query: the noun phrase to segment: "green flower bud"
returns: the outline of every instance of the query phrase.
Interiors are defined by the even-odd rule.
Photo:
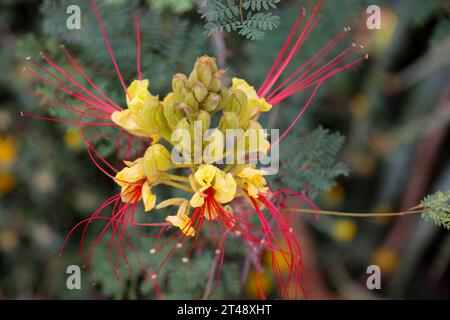
[[[188,92],[188,82],[187,77],[183,74],[176,74],[172,79],[172,87],[174,94],[176,103],[177,102],[181,102],[185,100],[185,97]]]
[[[206,111],[201,110],[196,120],[201,122],[202,124],[202,132],[206,131],[210,127],[211,123],[211,118],[210,114]]]
[[[144,155],[143,160],[143,169],[144,173],[149,180],[153,178],[157,178],[160,173],[170,170],[174,167],[171,157],[170,153],[167,148],[160,144],[153,144],[147,149]]]
[[[213,71],[211,69],[209,65],[205,64],[200,64],[199,67],[198,72],[199,80],[207,87],[209,87],[210,86],[213,75]]]
[[[215,93],[210,93],[206,98],[202,106],[203,109],[209,112],[211,112],[215,111],[220,102],[221,98],[220,95],[219,95]]]
[[[156,102],[149,105],[150,111],[149,125],[153,129],[161,136],[168,140],[170,139],[171,131],[168,124],[164,113],[164,108],[161,102]]]
[[[163,103],[164,109],[163,107],[164,114],[168,124],[171,129],[174,129],[178,123],[183,117],[183,112],[177,106],[175,101],[174,92],[170,92],[163,101]]]
[[[237,114],[234,112],[224,112],[220,120],[219,125],[219,129],[225,134],[227,129],[238,129],[239,127],[239,120]]]
[[[223,86],[221,80],[221,78],[225,75],[226,71],[225,69],[223,69],[216,71],[213,75],[213,77],[211,83],[209,87],[209,90],[213,92],[218,93]]]
[[[186,150],[189,154],[192,149],[193,128],[187,118],[184,118],[180,120],[175,129],[175,133],[174,131],[170,141],[179,152],[184,153]],[[189,155],[185,155],[187,156],[186,160],[189,159]]]
[[[217,71],[217,67],[215,59],[205,55],[201,57],[197,58],[196,62],[192,71],[189,77],[189,85],[193,88],[196,83],[202,83],[206,88],[210,88],[209,87],[213,78],[213,74]]]
[[[209,92],[208,91],[207,87],[203,84],[199,82],[191,86],[191,87],[194,93],[196,99],[200,104],[206,98]]]
[[[236,113],[240,113],[247,105],[248,100],[246,94],[241,90],[238,89],[234,90],[230,90],[229,93],[229,97],[228,102],[225,108],[226,111],[231,111]]]
[[[189,106],[191,110],[191,113],[199,110],[199,104],[194,94],[194,92],[190,92],[185,96],[185,100],[183,102]]]
[[[192,130],[192,128],[190,123],[187,118],[182,118],[178,123],[176,127],[176,131],[177,129],[181,129],[188,130],[190,133]]]
[[[228,103],[229,99],[229,90],[225,87],[223,86],[220,90],[219,92],[220,96],[220,100],[218,106],[217,106],[215,111],[223,110]]]

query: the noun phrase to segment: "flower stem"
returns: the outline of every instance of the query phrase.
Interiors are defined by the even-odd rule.
[[[185,177],[178,175],[166,173],[165,176],[167,178],[170,180],[178,181],[183,182],[189,182],[189,179],[186,177]]]
[[[308,214],[314,214],[334,216],[349,217],[362,218],[381,217],[398,216],[402,216],[415,214],[419,214],[423,212],[423,210],[411,210],[399,212],[381,213],[365,213],[343,212],[336,211],[318,210],[309,209],[295,208],[286,208],[286,211],[293,212]]]
[[[184,191],[191,193],[194,191],[188,186],[183,184],[168,180],[165,180],[160,183],[176,188],[177,188]]]

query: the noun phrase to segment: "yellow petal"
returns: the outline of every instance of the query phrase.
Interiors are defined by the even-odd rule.
[[[246,94],[248,101],[248,102],[256,111],[265,112],[271,110],[272,106],[264,99],[266,98],[259,98],[256,91],[253,86],[252,86],[245,81],[245,80],[237,78],[233,78],[232,81],[232,89],[237,89],[241,90]]]
[[[215,183],[213,187],[215,192],[214,193],[214,198],[220,203],[226,203],[232,201],[235,197],[237,185],[233,177],[230,173],[224,175],[222,171],[219,171],[222,173],[216,175]]]
[[[124,129],[131,134],[136,136],[143,137],[150,137],[155,138],[148,129],[148,127],[145,122],[139,117],[130,109],[124,109],[126,110],[117,111],[113,112],[111,116],[112,121],[119,126]]]
[[[237,172],[236,176],[240,182],[240,186],[244,188],[251,197],[258,198],[258,193],[265,193],[269,190],[266,186],[267,182],[263,176],[267,173],[262,170],[255,169],[254,166],[247,166]]]
[[[140,159],[133,163],[131,167],[126,167],[117,173],[115,177],[116,179],[116,183],[120,185],[120,186],[124,186],[128,184],[132,184],[145,179],[145,177],[143,169],[141,163],[141,157]],[[129,161],[128,164],[132,164]]]
[[[191,226],[191,222],[190,218],[186,215],[182,215],[178,214],[175,216],[170,216],[166,217],[166,221],[170,223],[175,227],[178,227],[182,232],[184,234],[187,236],[193,236],[195,235],[195,231],[193,227]]]
[[[199,185],[201,187],[207,186],[211,186],[213,180],[215,176],[218,169],[214,166],[209,164],[205,165],[203,165],[199,167],[199,169],[195,172],[194,177],[196,181]]]
[[[148,183],[144,183],[142,186],[142,197],[144,205],[145,212],[147,212],[151,210],[155,207],[156,199],[156,195],[152,193],[151,194],[151,189],[149,184]]]
[[[144,104],[148,99],[152,98],[152,96],[148,90],[149,82],[148,78],[143,80],[136,80],[131,83],[127,90],[127,104],[129,108],[131,108]]]
[[[195,208],[200,207],[204,204],[204,199],[199,192],[196,192],[192,197],[190,201],[190,205]]]
[[[138,186],[131,184],[126,184],[122,187],[121,192],[121,198],[122,202],[127,203],[134,203],[140,200],[141,197],[137,197],[137,188]]]

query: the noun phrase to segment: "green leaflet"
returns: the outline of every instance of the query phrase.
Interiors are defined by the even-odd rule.
[[[329,190],[335,184],[335,180],[339,175],[348,175],[348,168],[343,164],[336,161],[336,157],[343,145],[344,141],[344,137],[338,133],[331,133],[326,129],[319,127],[306,136],[290,135],[283,141],[280,147],[280,172],[274,180],[278,188],[289,188],[298,192],[307,191],[310,195],[314,196],[321,192]]]
[[[267,11],[277,9],[277,4],[282,0],[243,0],[242,2],[238,0],[209,0],[199,11],[206,23],[204,27],[209,35],[216,33],[231,32],[235,32],[244,37],[251,40],[262,40],[265,36],[267,31],[272,30],[280,25],[280,18]]]

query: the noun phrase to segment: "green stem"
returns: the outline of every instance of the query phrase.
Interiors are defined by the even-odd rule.
[[[409,215],[418,214],[423,212],[423,210],[411,210],[399,212],[383,213],[365,213],[343,212],[336,211],[318,210],[309,209],[293,208],[287,208],[286,211],[310,214],[328,215],[333,216],[349,217],[362,218],[381,217],[402,216]]]
[[[168,180],[165,180],[161,182],[163,184],[174,187],[187,192],[191,193],[194,191],[188,186],[183,184]]]
[[[186,177],[181,176],[173,174],[166,173],[165,176],[167,178],[170,180],[178,181],[183,182],[189,182],[189,179]]]

